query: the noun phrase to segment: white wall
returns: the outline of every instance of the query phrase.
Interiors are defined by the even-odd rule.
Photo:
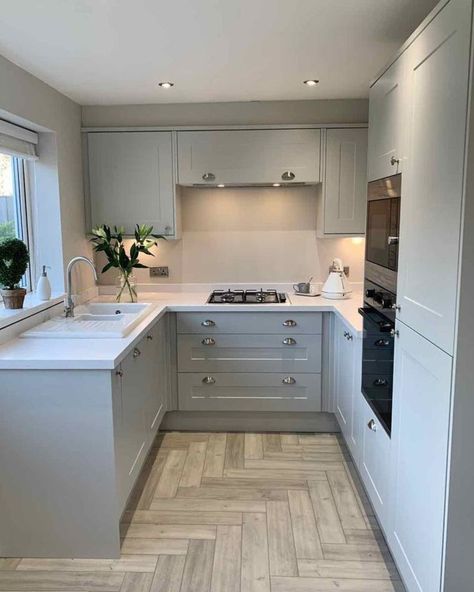
[[[313,275],[316,281],[326,280],[328,267],[334,257],[341,257],[345,263],[351,267],[350,280],[357,282],[362,282],[364,243],[354,244],[352,239],[316,239],[316,218],[318,193],[319,189],[315,187],[294,188],[242,188],[208,189],[182,188],[182,212],[183,232],[181,241],[160,241],[156,256],[143,258],[143,262],[149,266],[168,265],[170,269],[170,279],[150,279],[148,270],[137,270],[135,275],[140,283],[266,283],[282,283],[306,280]],[[114,275],[113,270],[101,277],[101,283],[114,283]],[[105,262],[102,258],[99,262],[102,268]]]
[[[37,254],[37,265],[48,264],[52,266],[53,289],[59,290],[63,289],[64,263],[77,254],[90,255],[91,251],[84,232],[84,201],[83,196],[80,128],[81,124],[81,107],[37,78],[0,56],[0,117],[40,132],[39,154],[40,160],[36,166],[36,195],[38,210],[37,232],[39,236]],[[85,287],[92,285],[89,271],[81,270],[76,278]]]

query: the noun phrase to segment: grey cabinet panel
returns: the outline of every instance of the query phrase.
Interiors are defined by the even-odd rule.
[[[222,334],[211,337],[204,335],[197,335],[187,334],[178,336],[178,371],[183,372],[295,372],[320,373],[321,369],[321,335],[299,335],[289,336],[285,334],[273,335],[258,335]]]
[[[278,334],[282,333],[295,334],[322,334],[322,313],[317,313],[293,312],[283,313],[262,311],[258,312],[215,313],[211,312],[197,313],[177,313],[177,333],[204,333],[208,334],[223,333]]]
[[[203,373],[180,373],[178,378],[179,392],[179,410],[225,411],[321,411],[321,374],[249,373],[216,373],[211,375]]]

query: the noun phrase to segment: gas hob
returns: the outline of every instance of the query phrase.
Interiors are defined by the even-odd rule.
[[[287,297],[285,293],[280,293],[273,289],[268,289],[235,290],[227,289],[229,290],[214,290],[210,295],[207,301],[208,303],[217,304],[273,304],[284,303],[287,301]]]

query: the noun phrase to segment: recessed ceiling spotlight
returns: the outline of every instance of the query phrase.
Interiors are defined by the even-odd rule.
[[[161,88],[168,89],[174,86],[174,83],[169,81],[165,81],[163,82],[159,82],[158,84]]]
[[[308,86],[316,86],[319,82],[320,81],[315,79],[311,79],[309,80],[305,80],[304,83],[305,84]]]
[[[273,187],[279,187],[282,185],[279,183],[273,183]]]
[[[219,188],[223,188],[226,186],[223,184],[218,184],[217,187]]]

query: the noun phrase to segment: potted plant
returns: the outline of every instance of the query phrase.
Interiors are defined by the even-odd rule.
[[[12,309],[22,309],[26,293],[26,289],[19,286],[20,282],[26,271],[29,261],[29,255],[28,250],[24,242],[16,238],[10,238],[0,242],[0,293],[3,299],[5,308]]]
[[[116,300],[120,302],[124,298],[132,302],[137,302],[137,295],[133,273],[135,268],[148,268],[148,266],[139,262],[139,255],[144,254],[154,256],[150,249],[157,245],[157,239],[166,238],[161,235],[152,234],[153,226],[136,225],[134,234],[135,240],[130,246],[128,254],[124,244],[124,229],[115,227],[113,233],[108,225],[96,226],[92,231],[92,240],[95,252],[103,252],[109,262],[102,268],[102,274],[112,268],[116,268],[119,273],[118,280],[118,289]]]

